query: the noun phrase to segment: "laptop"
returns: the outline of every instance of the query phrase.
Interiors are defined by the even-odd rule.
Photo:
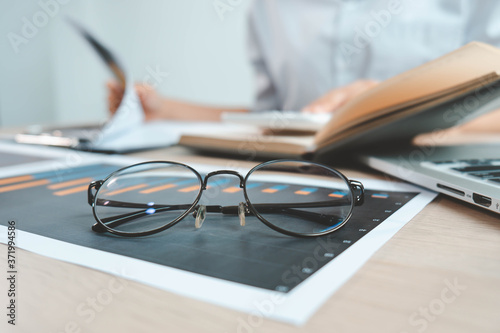
[[[481,145],[443,146],[434,147],[424,146],[415,146],[395,149],[390,151],[371,152],[360,157],[362,162],[375,169],[396,177],[464,201],[487,210],[500,214],[500,144],[485,144]]]

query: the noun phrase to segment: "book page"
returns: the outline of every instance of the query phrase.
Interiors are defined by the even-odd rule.
[[[220,131],[217,133],[209,133],[205,135],[197,133],[190,134],[185,132],[181,137],[179,144],[183,146],[205,151],[230,153],[235,155],[252,156],[266,156],[276,158],[294,157],[296,158],[313,150],[314,135],[304,135],[296,136],[268,134],[256,128],[243,128],[238,131]]]
[[[468,82],[472,81],[480,77],[500,70],[500,50],[485,43],[473,42],[457,50],[437,59],[385,81],[379,85],[354,99],[334,113],[331,120],[316,136],[315,142],[319,144],[325,141],[333,134],[340,130],[384,113],[393,111],[400,106],[408,106],[415,102],[419,103],[436,97],[459,86],[466,86]]]
[[[346,127],[340,128],[316,147],[321,149],[333,146],[343,146],[348,142],[364,136],[369,141],[374,139],[381,140],[391,137],[404,140],[422,133],[428,132],[431,130],[448,128],[496,109],[500,101],[494,97],[500,94],[499,88],[490,85],[485,88],[485,83],[500,85],[500,81],[496,75],[487,75],[470,82],[466,88],[459,86],[445,94],[440,94],[435,98],[431,98],[410,104],[387,109],[383,112],[373,113],[371,117],[364,121],[360,119]],[[462,103],[457,98],[463,101],[475,95],[480,96],[475,101],[475,108],[453,109],[446,103]],[[409,126],[402,129],[401,121],[407,122]],[[485,95],[484,90],[489,90]]]

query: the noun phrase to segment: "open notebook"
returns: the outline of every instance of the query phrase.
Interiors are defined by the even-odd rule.
[[[279,135],[280,131],[266,130],[257,135],[239,131],[228,131],[214,135],[183,135],[180,141],[182,145],[203,150],[226,152],[237,154],[273,157],[308,156],[326,156],[333,151],[370,145],[394,145],[409,141],[418,134],[451,127],[500,107],[500,50],[484,43],[473,42],[439,58],[389,79],[354,99],[334,113],[331,119],[313,136]]]

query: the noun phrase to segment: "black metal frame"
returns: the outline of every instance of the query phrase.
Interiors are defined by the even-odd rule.
[[[196,209],[199,201],[203,193],[207,188],[207,184],[210,177],[224,174],[237,176],[240,181],[240,187],[243,191],[247,213],[254,215],[266,225],[274,230],[287,235],[297,237],[315,237],[329,234],[337,230],[347,223],[351,217],[354,206],[362,205],[364,201],[364,188],[361,182],[354,180],[350,180],[341,173],[336,170],[324,165],[318,163],[306,161],[287,159],[282,160],[274,160],[259,164],[250,170],[245,177],[233,170],[220,170],[208,173],[203,179],[199,173],[191,167],[182,163],[167,161],[152,161],[139,163],[122,168],[110,174],[103,180],[94,181],[89,184],[88,191],[88,202],[92,207],[94,217],[97,222],[92,226],[92,230],[96,232],[109,232],[116,235],[130,237],[135,237],[151,235],[167,229],[178,223],[184,218],[191,213],[196,214]],[[252,204],[249,200],[245,185],[250,175],[255,171],[267,165],[279,162],[299,162],[306,163],[324,168],[334,173],[346,183],[350,189],[350,200],[351,208],[343,222],[333,228],[322,232],[303,234],[290,231],[280,228],[266,220],[258,211],[255,207],[257,206],[262,210],[264,204]],[[126,169],[142,165],[151,164],[158,163],[182,166],[190,170],[197,176],[200,185],[200,190],[192,204],[181,205],[187,210],[174,220],[159,228],[154,229],[142,232],[123,232],[110,228],[107,224],[113,223],[118,225],[126,222],[131,218],[137,218],[139,214],[144,214],[144,210],[133,213],[129,213],[118,216],[114,216],[112,221],[103,221],[97,216],[95,208],[98,203],[97,195],[102,185],[109,179]],[[238,206],[214,206],[207,206],[207,212],[217,212],[225,214],[237,214],[237,210]],[[123,205],[132,208],[151,208],[140,204],[115,201],[111,201],[115,206]],[[273,204],[269,209],[287,209],[286,204]],[[159,210],[163,210],[172,209],[172,206],[160,206],[155,207]],[[305,203],[305,205],[310,205],[314,204],[317,208],[319,203]],[[355,195],[355,191],[359,191],[359,195]],[[174,207],[179,210],[179,204]],[[295,202],[293,207],[298,208]]]

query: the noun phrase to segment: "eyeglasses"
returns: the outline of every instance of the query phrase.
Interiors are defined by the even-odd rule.
[[[276,160],[257,165],[244,176],[233,170],[221,170],[208,173],[203,177],[191,167],[177,162],[159,161],[140,163],[126,167],[112,173],[103,180],[93,181],[88,188],[88,203],[92,206],[93,214],[97,222],[92,228],[95,232],[109,232],[117,235],[130,237],[151,235],[174,226],[189,214],[194,213],[196,229],[201,227],[207,213],[217,213],[239,215],[241,226],[245,226],[245,217],[253,215],[270,228],[287,235],[301,237],[313,237],[331,233],[339,229],[350,219],[354,206],[361,205],[364,199],[364,188],[360,182],[348,179],[338,171],[317,163],[292,160]],[[204,205],[199,204],[203,191],[217,185],[221,192],[231,198],[242,191],[245,201],[236,206]],[[210,178],[218,175],[232,175],[238,177],[239,182],[234,183],[227,177],[209,182]]]

